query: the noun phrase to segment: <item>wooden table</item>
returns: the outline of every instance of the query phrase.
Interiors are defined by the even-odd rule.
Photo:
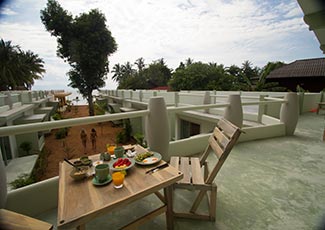
[[[71,166],[64,162],[60,163],[59,175],[58,220],[58,229],[76,228],[83,229],[86,223],[99,216],[110,212],[119,207],[123,207],[132,202],[140,199],[148,195],[155,193],[162,202],[162,206],[154,210],[148,214],[140,218],[125,226],[124,229],[134,229],[145,221],[163,213],[166,213],[167,229],[173,229],[172,185],[183,177],[183,174],[173,167],[169,166],[151,174],[147,174],[144,172],[158,165],[148,166],[141,166],[136,164],[127,171],[127,175],[125,179],[123,188],[119,189],[115,189],[112,183],[104,186],[97,187],[93,185],[90,178],[78,182],[73,180],[70,176]],[[146,151],[140,146],[136,146],[137,152]],[[94,155],[89,158],[96,161],[100,155]],[[158,193],[160,189],[164,189],[164,195]],[[162,160],[159,164],[165,163]]]
[[[52,229],[53,227],[51,224],[20,214],[4,209],[0,209],[0,229],[11,230],[33,230],[37,229],[48,230]]]

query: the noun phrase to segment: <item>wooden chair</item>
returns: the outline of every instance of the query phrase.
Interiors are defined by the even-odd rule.
[[[178,213],[174,212],[175,216],[176,217],[209,220],[214,221],[216,212],[216,203],[217,187],[215,183],[213,182],[217,174],[240,136],[241,130],[230,122],[222,118],[219,121],[208,141],[209,143],[205,151],[200,157],[171,157],[170,164],[181,171],[184,175],[183,179],[173,186],[176,190],[177,188],[186,189],[191,189],[200,190],[193,203],[192,207],[188,213]],[[209,215],[204,214],[200,214],[196,212],[205,194],[207,195],[209,207]],[[208,168],[207,158],[210,152],[214,152],[218,159],[211,171]],[[210,198],[208,195],[208,191],[210,191]]]

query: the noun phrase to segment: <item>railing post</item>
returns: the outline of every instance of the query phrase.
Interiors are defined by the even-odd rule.
[[[299,113],[302,114],[303,112],[304,105],[304,101],[305,93],[304,92],[300,92],[298,95],[299,101]]]
[[[168,152],[169,148],[169,139],[170,141],[169,132],[169,127],[167,111],[165,102],[163,97],[151,97],[148,104],[149,113],[146,120],[146,135],[148,143],[150,150],[158,152],[162,155],[163,160],[168,161],[170,157]]]
[[[230,105],[227,107],[226,108],[224,114],[224,118],[228,120],[238,127],[241,128],[243,123],[243,112],[242,108],[241,99],[240,95],[236,94],[238,95],[229,95],[228,97],[228,101]]]
[[[143,92],[144,91],[140,90],[139,95],[139,101],[142,102],[143,100]]]
[[[286,135],[293,135],[298,121],[299,113],[299,102],[297,93],[291,92],[290,92],[285,95],[284,99],[288,101],[287,103],[283,103],[281,106],[280,113],[280,121],[284,123],[285,125],[286,131]]]
[[[260,124],[261,123],[263,114],[265,114],[266,106],[267,105],[259,105],[258,110],[258,116],[257,120]],[[260,103],[261,101],[265,101],[265,97],[268,95],[259,95],[259,99]]]
[[[11,109],[13,108],[13,104],[10,92],[7,92],[5,93],[7,97],[5,99],[5,104],[9,106],[10,110]]]
[[[4,208],[5,204],[6,204],[7,194],[7,181],[6,176],[5,167],[2,156],[1,149],[0,147],[0,208]]]
[[[175,107],[178,107],[179,103],[179,94],[180,93],[176,92],[174,94],[174,99]]]
[[[209,91],[205,91],[203,102],[203,104],[211,104],[211,100],[210,93]],[[209,113],[209,109],[205,109],[205,113]]]

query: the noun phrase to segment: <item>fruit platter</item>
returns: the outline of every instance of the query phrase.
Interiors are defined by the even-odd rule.
[[[119,158],[115,160],[113,160],[110,164],[110,169],[113,171],[121,171],[126,170],[132,167],[135,163],[134,159],[125,157],[121,158]]]
[[[140,165],[150,165],[158,163],[162,158],[161,154],[152,151],[148,151],[146,152],[141,153],[137,154],[134,158],[135,162],[136,163]]]

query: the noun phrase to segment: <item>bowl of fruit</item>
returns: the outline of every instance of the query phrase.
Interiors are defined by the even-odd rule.
[[[113,171],[121,171],[126,170],[134,166],[135,162],[134,159],[125,157],[121,158],[119,158],[115,160],[113,160],[110,164],[110,169]]]

